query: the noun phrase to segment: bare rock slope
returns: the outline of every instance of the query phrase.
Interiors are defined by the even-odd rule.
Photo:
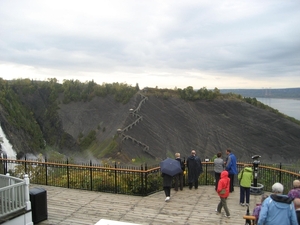
[[[224,153],[226,148],[231,148],[240,161],[251,161],[251,156],[257,154],[262,156],[261,161],[277,163],[282,162],[287,163],[297,161],[300,156],[300,126],[289,121],[273,113],[255,107],[245,102],[229,100],[220,100],[188,102],[178,98],[163,98],[150,95],[141,105],[141,101],[147,96],[137,94],[128,104],[124,105],[117,103],[112,99],[108,98],[103,99],[97,98],[88,103],[74,103],[66,105],[61,105],[59,113],[63,123],[63,129],[76,139],[80,132],[86,132],[99,126],[105,127],[107,132],[97,135],[99,141],[116,134],[117,129],[122,128],[122,136],[121,153],[112,157],[124,159],[143,158],[153,159],[158,161],[169,156],[173,157],[175,152],[180,152],[183,158],[189,156],[191,149],[195,149],[201,158],[207,157],[211,158],[218,152]],[[134,113],[130,113],[130,108],[137,109]]]

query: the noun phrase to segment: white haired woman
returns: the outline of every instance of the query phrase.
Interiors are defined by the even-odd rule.
[[[293,183],[293,188],[289,191],[288,196],[295,199],[296,198],[300,198],[300,181],[298,180],[294,180]]]
[[[261,210],[258,221],[257,225],[272,225],[276,224],[285,225],[298,225],[295,209],[293,202],[293,198],[290,198],[286,195],[282,194],[284,189],[283,185],[280,183],[277,183],[273,184],[272,189],[273,194],[272,194],[267,198],[263,201]]]

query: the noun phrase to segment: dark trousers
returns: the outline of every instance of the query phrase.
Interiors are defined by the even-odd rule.
[[[174,187],[175,191],[178,191],[178,187],[181,189],[179,190],[183,190],[183,173],[179,173],[179,174],[175,176],[175,182]]]
[[[195,189],[199,188],[198,187],[198,180],[197,178],[194,182],[194,185]],[[193,183],[190,183],[189,181],[189,189],[192,189],[193,185]]]
[[[166,197],[170,197],[171,187],[163,187]]]
[[[221,198],[220,196],[220,201],[217,207],[217,212],[221,213],[221,210],[223,207],[227,216],[230,216],[230,214],[227,204],[227,198]]]
[[[219,182],[221,173],[216,173],[215,171],[215,189],[217,192],[218,182]]]
[[[249,204],[250,198],[250,186],[249,188],[240,186],[240,203],[244,203],[245,198],[246,196],[246,203]]]
[[[228,176],[230,179],[230,192],[233,192],[234,190],[234,176],[236,175],[232,174],[229,174]]]

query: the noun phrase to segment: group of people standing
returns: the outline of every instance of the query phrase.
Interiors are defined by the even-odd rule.
[[[275,183],[272,187],[272,193],[270,196],[263,194],[261,200],[261,202],[254,207],[252,215],[257,219],[255,224],[262,225],[276,224],[287,225],[295,225],[300,224],[300,181],[296,179],[293,183],[293,188],[289,191],[288,195],[283,195],[283,185],[279,183]],[[217,206],[216,213],[220,214],[223,207],[225,212],[224,217],[230,217],[230,213],[227,204],[227,199],[234,190],[234,178],[236,174],[237,176],[240,188],[240,198],[239,203],[240,205],[249,207],[250,201],[250,190],[253,179],[253,170],[251,165],[245,164],[243,169],[238,172],[237,165],[237,159],[230,149],[226,149],[226,159],[223,161],[221,152],[217,153],[217,156],[214,160],[215,184],[215,189],[221,199]],[[192,149],[191,154],[187,159],[186,164],[188,171],[188,185],[189,189],[193,188],[198,189],[198,180],[201,173],[203,172],[202,165],[200,158],[196,155],[196,151]],[[183,190],[183,177],[185,173],[185,164],[180,157],[180,153],[176,153],[175,157],[179,162],[183,171],[175,176],[175,191]],[[163,178],[163,186],[166,197],[165,201],[169,201],[173,177],[162,173]]]
[[[191,155],[187,158],[186,165],[188,169],[188,185],[190,190],[194,186],[195,189],[198,189],[198,181],[200,174],[203,172],[201,160],[196,154],[196,150],[191,150]],[[175,159],[179,162],[181,166],[182,172],[181,172],[174,176],[175,181],[174,186],[175,191],[181,190],[182,192],[183,188],[183,177],[185,173],[185,162],[181,159],[180,154],[181,153],[175,153]],[[166,196],[165,200],[167,203],[170,199],[171,190],[173,179],[173,177],[169,175],[162,173],[163,181],[163,188]]]
[[[255,216],[255,224],[262,225],[271,225],[275,224],[286,225],[295,225],[300,224],[300,181],[296,179],[293,183],[293,187],[286,196],[282,193],[284,189],[282,184],[277,182],[273,184],[272,189],[273,193],[269,196],[264,193],[261,197],[261,202],[254,207],[252,216]],[[245,164],[243,169],[238,173],[237,171],[236,158],[229,148],[226,151],[227,157],[225,161],[221,158],[222,154],[218,152],[217,157],[214,161],[214,165],[216,184],[215,188],[221,199],[217,207],[216,212],[217,214],[221,213],[221,209],[224,208],[225,213],[225,217],[230,217],[230,215],[226,201],[230,193],[234,191],[233,182],[234,184],[234,177],[237,173],[240,189],[240,198],[239,202],[241,206],[245,206],[249,207],[250,201],[250,190],[253,179],[253,171],[251,165]]]
[[[230,151],[232,150],[228,149],[226,151],[227,156],[225,162],[223,161],[221,152],[217,154],[217,158],[214,160],[215,168],[215,175],[216,183],[215,190],[217,191],[218,184],[221,177],[221,173],[226,171],[228,179],[228,195],[224,194],[221,196],[229,195],[229,192],[234,192],[234,177],[237,172],[237,163],[235,155]],[[203,171],[201,160],[196,154],[196,150],[192,150],[190,155],[187,159],[186,164],[188,171],[188,185],[189,189],[193,188],[198,189],[198,185],[199,185],[198,181],[200,175]],[[183,190],[183,177],[185,169],[185,165],[184,161],[180,157],[180,153],[175,153],[175,159],[179,161],[179,162],[183,171],[174,176],[175,180],[174,188],[176,190],[174,191]],[[165,202],[170,200],[171,189],[173,180],[172,176],[162,173],[163,181],[163,187],[166,197]],[[229,217],[229,212],[228,215]]]
[[[296,225],[300,224],[300,181],[296,179],[293,183],[294,187],[289,191],[287,195],[284,195],[283,192],[284,188],[282,184],[277,182],[273,184],[272,189],[273,193],[269,196],[265,195],[262,195],[261,203],[256,206],[253,211],[253,214],[256,218],[256,225],[271,225],[275,224],[286,225]]]

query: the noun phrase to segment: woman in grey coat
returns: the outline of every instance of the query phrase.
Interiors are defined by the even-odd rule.
[[[224,163],[222,157],[221,159],[222,154],[220,151],[218,154],[217,152],[217,157],[218,158],[214,159],[214,164],[215,180],[215,190],[217,190],[218,183],[220,179],[221,172],[224,170]]]

